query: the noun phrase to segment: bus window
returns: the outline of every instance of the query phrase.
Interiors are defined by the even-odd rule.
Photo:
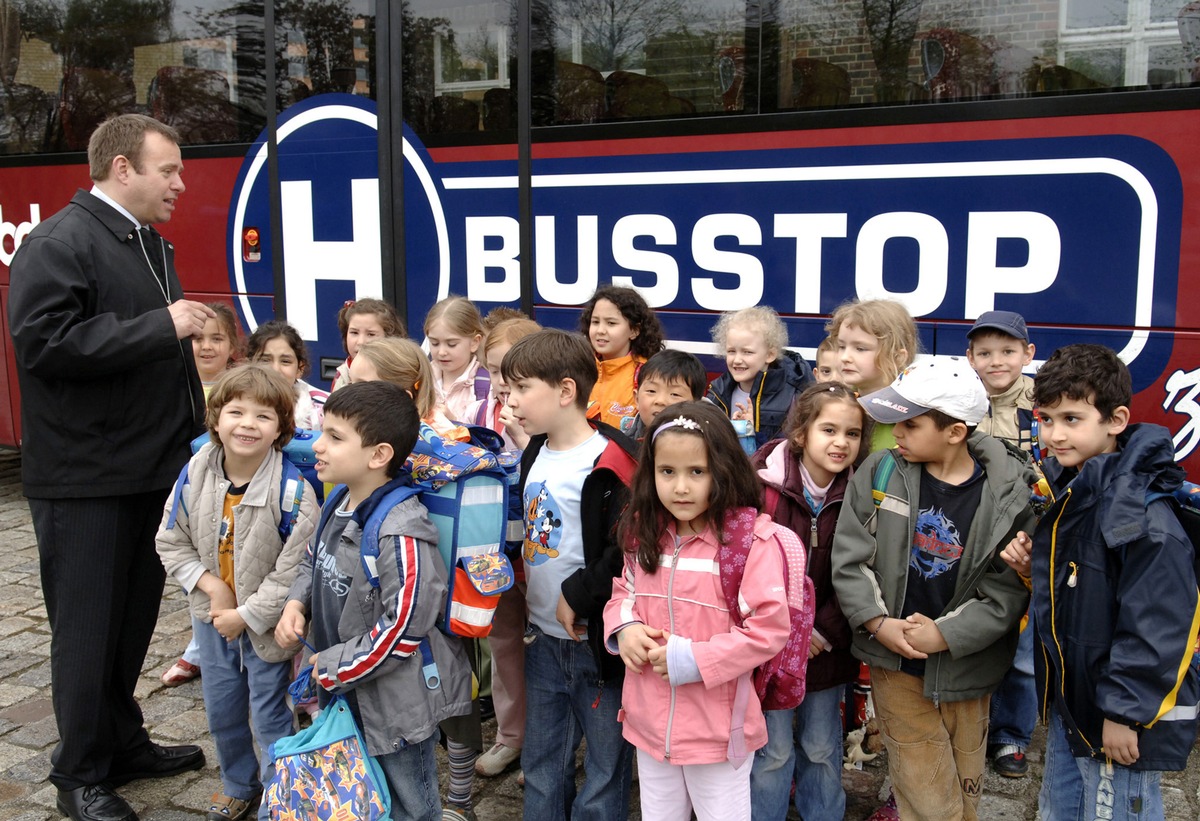
[[[515,131],[515,102],[512,78],[515,71],[515,35],[510,24],[510,3],[469,1],[451,5],[431,0],[415,0],[403,5],[404,119],[420,136]]]
[[[148,113],[177,128],[184,144],[227,143],[254,138],[264,125],[262,19],[249,11],[253,6],[232,6],[221,0],[203,0],[185,5],[63,0],[18,5],[10,0],[0,0],[0,153],[30,153],[85,150],[90,133],[105,118],[122,112]]]
[[[375,98],[374,59],[375,17],[370,11],[374,4],[364,0],[343,0],[333,3],[309,0],[276,5],[276,39],[277,105],[279,111],[314,94],[338,92]]]

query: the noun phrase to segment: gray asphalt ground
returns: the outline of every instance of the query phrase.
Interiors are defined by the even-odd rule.
[[[0,590],[0,818],[15,821],[43,821],[60,818],[54,808],[55,790],[45,779],[57,737],[50,698],[50,636],[40,588],[38,556],[28,508],[21,491],[19,453],[0,451]],[[152,738],[161,743],[198,743],[205,749],[209,763],[205,769],[168,779],[134,782],[121,790],[144,821],[195,821],[202,818],[212,793],[219,790],[220,783],[198,680],[172,690],[162,686],[159,676],[187,644],[190,627],[181,590],[168,582],[155,634],[137,691]],[[1031,775],[1022,779],[1003,779],[988,771],[980,816],[985,821],[1035,819],[1045,734],[1039,728],[1029,753]],[[513,769],[499,778],[476,780],[475,809],[480,821],[520,819],[522,794]],[[886,794],[884,759],[883,755],[860,770],[843,773],[848,795],[847,819],[866,820]],[[1166,774],[1163,780],[1168,819],[1200,819],[1200,756],[1194,751],[1186,772]],[[485,740],[490,744],[496,728],[493,720],[484,725]],[[632,818],[637,818],[636,782]]]

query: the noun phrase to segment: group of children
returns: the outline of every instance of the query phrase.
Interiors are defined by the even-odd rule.
[[[301,636],[318,651],[310,657],[322,700],[343,693],[388,781],[396,819],[470,818],[471,775],[495,775],[521,761],[525,819],[624,819],[636,758],[643,818],[783,819],[791,806],[805,819],[842,818],[843,694],[867,664],[894,795],[876,817],[974,819],[988,754],[1001,774],[1022,775],[1030,711],[989,737],[990,695],[999,688],[1028,705],[1032,682],[1019,651],[1039,657],[1049,738],[1040,804],[1042,818],[1162,818],[1159,772],[1183,767],[1196,735],[1198,683],[1193,657],[1200,616],[1192,549],[1166,500],[1183,479],[1165,429],[1129,423],[1130,376],[1114,353],[1097,345],[1071,345],[1053,353],[1032,381],[1022,373],[1035,354],[1023,319],[1011,312],[988,311],[969,330],[967,356],[918,359],[917,324],[900,304],[882,299],[850,302],[833,313],[813,368],[786,348],[786,328],[769,308],[724,314],[712,333],[728,369],[711,384],[697,357],[665,349],[655,313],[633,289],[604,286],[584,308],[579,333],[542,328],[516,311],[483,319],[470,301],[454,296],[432,307],[424,326],[429,352],[404,337],[403,325],[386,302],[359,299],[338,315],[348,355],[327,397],[301,381],[308,365],[303,344],[285,322],[267,323],[250,338],[249,364],[226,370],[237,324],[196,341],[212,441],[192,457],[181,513],[166,512],[158,544],[165,567],[189,593],[223,788],[209,808],[210,821],[237,821],[251,813],[271,766],[264,752],[292,726],[283,695]],[[489,641],[497,743],[482,756],[468,648],[437,628],[448,584],[432,525],[414,498],[389,510],[380,533],[379,588],[367,585],[358,555],[364,522],[396,483],[419,435],[466,438],[472,425],[494,429],[520,458],[520,583],[501,595]],[[805,699],[794,709],[764,710],[754,694],[752,673],[783,650],[791,630],[787,570],[805,566],[814,588]],[[302,487],[290,533],[279,531],[281,450],[303,413],[322,434],[313,446],[320,481],[349,488],[318,520],[313,489]],[[445,806],[439,792],[433,745],[445,733],[452,776]],[[745,558],[740,586],[728,591],[721,567],[734,552]],[[420,641],[428,637],[442,686],[426,687]],[[731,422],[749,420],[759,448],[748,459]],[[1050,491],[1040,518],[1030,500],[1038,483]],[[584,781],[577,791],[575,756],[585,738]]]

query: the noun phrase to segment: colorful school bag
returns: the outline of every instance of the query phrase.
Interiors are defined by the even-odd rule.
[[[763,539],[779,536],[780,548],[784,566],[790,625],[789,637],[782,651],[755,670],[753,678],[755,689],[764,710],[793,709],[801,703],[806,691],[806,671],[815,616],[815,587],[806,572],[807,558],[805,547],[798,536],[752,507],[731,509],[722,527],[727,539],[718,548],[717,555],[722,591],[730,614],[740,627],[743,623],[738,598],[748,556],[756,534]]]
[[[509,526],[510,476],[501,465],[501,437],[488,429],[470,428],[472,443],[444,440],[427,425],[421,425],[421,433],[402,474],[364,523],[360,543],[360,557],[369,585],[378,588],[379,533],[384,520],[394,506],[416,495],[438,531],[438,547],[448,572],[449,593],[439,626],[446,634],[472,638],[488,636],[500,594],[513,585],[513,568],[503,548]],[[317,532],[323,532],[329,514],[339,506],[348,489],[340,485],[328,495]]]
[[[365,744],[344,697],[335,696],[306,729],[275,742],[268,753],[274,764],[274,775],[265,787],[263,798],[271,821],[293,821],[298,818],[316,821],[383,821],[390,818],[391,802],[390,790],[380,765],[366,752]]]

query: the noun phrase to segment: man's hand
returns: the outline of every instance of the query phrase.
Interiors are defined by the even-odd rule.
[[[940,652],[948,650],[948,646],[936,622],[923,614],[915,613],[906,618],[907,624],[904,635],[909,646],[925,654]]]
[[[658,639],[662,637],[663,631],[639,623],[635,623],[622,628],[617,635],[620,656],[628,669],[634,673],[641,674],[643,668],[649,661],[649,652],[659,647]]]
[[[275,641],[281,648],[288,649],[299,644],[299,637],[305,634],[306,622],[303,603],[292,599],[285,606],[279,621],[276,626],[274,634]]]
[[[573,609],[566,601],[564,596],[560,593],[559,600],[556,609],[556,619],[563,627],[571,638],[578,641],[586,634],[587,626],[576,623],[576,615]]]
[[[213,309],[202,303],[185,299],[180,299],[170,305],[168,309],[174,325],[177,338],[181,340],[198,335],[202,332],[206,321],[216,315]]]
[[[1139,739],[1137,731],[1130,727],[1112,721],[1106,718],[1103,723],[1102,736],[1103,751],[1115,762],[1125,766],[1130,766],[1137,762],[1139,755],[1138,743]]]
[[[1027,578],[1031,575],[1030,567],[1032,544],[1028,534],[1023,531],[1019,531],[1015,538],[1000,552],[1001,559],[1020,575]]]
[[[240,637],[247,627],[246,623],[236,608],[210,611],[213,619],[213,625],[226,641],[232,641]]]

